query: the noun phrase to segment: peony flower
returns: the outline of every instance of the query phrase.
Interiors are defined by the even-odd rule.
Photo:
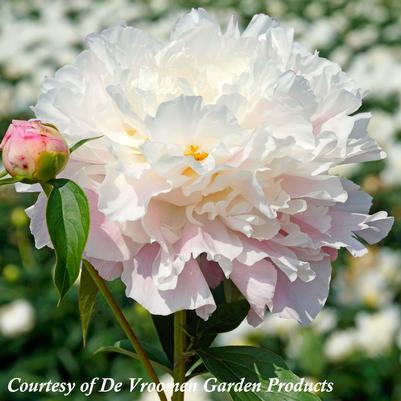
[[[343,361],[358,350],[357,336],[357,332],[355,328],[351,328],[346,330],[338,331],[333,332],[328,338],[325,345],[325,354],[329,361],[338,362]]]
[[[20,178],[29,183],[41,182],[45,182],[55,177],[60,171],[62,171],[67,163],[70,151],[67,144],[59,132],[54,126],[33,120],[27,121],[13,120],[6,133],[0,145],[4,167],[11,176]]]
[[[397,333],[401,325],[401,317],[399,308],[395,305],[391,305],[382,310],[370,314],[366,312],[359,312],[356,318],[356,340],[360,349],[367,355],[371,357],[376,357],[383,354],[390,349],[394,342]]]
[[[181,309],[190,309],[206,320],[216,307],[211,290],[225,278],[230,279],[251,305],[248,321],[254,325],[261,322],[267,308],[275,315],[308,323],[317,315],[327,299],[332,263],[339,248],[346,248],[356,257],[368,252],[359,238],[374,244],[388,233],[393,221],[384,211],[369,216],[371,198],[351,182],[331,173],[331,169],[339,165],[379,159],[385,155],[365,131],[371,115],[356,112],[361,105],[362,93],[337,65],[306,50],[292,38],[294,33],[266,15],[256,15],[242,33],[233,17],[224,31],[206,11],[199,8],[178,20],[167,43],[161,43],[140,30],[125,26],[118,26],[87,37],[88,49],[79,56],[74,64],[66,66],[45,82],[43,92],[34,108],[37,118],[55,123],[71,144],[88,137],[103,135],[102,139],[85,144],[73,154],[63,175],[79,183],[87,192],[91,208],[91,229],[85,253],[105,280],[120,278],[126,286],[126,294],[155,314],[165,315]],[[28,210],[37,247],[51,245],[44,221],[45,196],[40,194],[36,204]]]
[[[22,334],[30,331],[34,327],[35,319],[35,312],[33,307],[31,303],[24,299],[18,299],[6,305],[0,307],[0,332],[3,336],[8,337],[16,337]]]

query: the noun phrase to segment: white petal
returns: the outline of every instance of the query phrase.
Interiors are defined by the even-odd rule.
[[[328,295],[331,272],[330,262],[326,260],[313,263],[313,268],[316,273],[316,278],[312,281],[306,283],[299,279],[294,282],[290,282],[286,276],[280,272],[277,273],[277,281],[276,288],[272,304],[272,313],[284,318],[295,319],[304,324],[310,323],[317,315],[325,303]]]

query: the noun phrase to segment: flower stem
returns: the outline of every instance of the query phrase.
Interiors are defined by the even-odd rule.
[[[185,383],[185,373],[186,368],[185,363],[186,339],[186,335],[184,329],[186,321],[186,313],[184,309],[183,311],[179,311],[174,314],[174,362],[173,373],[174,383],[177,387],[174,388],[175,390],[172,397],[172,401],[184,401],[184,392],[180,390],[181,385]]]
[[[122,311],[114,299],[111,293],[102,279],[94,268],[88,263],[83,264],[86,268],[111,309],[116,319],[125,333],[143,364],[149,376],[157,386],[160,382],[157,375],[136,335],[126,319]],[[162,389],[158,393],[160,401],[167,401],[166,395]]]
[[[53,186],[51,184],[47,183],[41,183],[41,186],[47,197],[49,197],[51,192],[53,188]]]

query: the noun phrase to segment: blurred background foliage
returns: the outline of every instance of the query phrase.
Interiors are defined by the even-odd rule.
[[[284,356],[297,373],[314,381],[330,380],[335,382],[334,393],[319,394],[323,400],[363,401],[401,401],[401,57],[401,4],[399,0],[202,0],[196,2],[187,0],[0,0],[0,137],[4,133],[11,119],[32,117],[29,106],[35,103],[44,77],[53,74],[58,67],[73,60],[83,46],[83,38],[89,33],[123,21],[150,31],[160,39],[166,36],[176,18],[191,7],[200,6],[210,9],[223,24],[233,12],[244,26],[255,13],[264,12],[295,28],[297,38],[307,47],[339,63],[367,92],[363,110],[373,112],[369,133],[381,144],[388,154],[388,160],[343,168],[340,173],[352,178],[374,196],[373,211],[386,210],[397,218],[390,235],[378,246],[372,248],[368,256],[356,259],[342,253],[335,266],[331,293],[326,307],[310,327],[301,328],[294,322],[268,317],[259,330],[252,330],[244,323],[235,332],[221,336],[219,344],[256,344],[265,346]],[[0,400],[9,401],[55,401],[65,399],[62,395],[8,393],[7,384],[11,376],[30,381],[65,380],[81,383],[97,376],[125,380],[129,377],[146,376],[137,362],[121,356],[93,352],[101,346],[110,345],[123,337],[105,305],[99,298],[91,328],[87,347],[83,349],[77,307],[77,290],[73,289],[61,306],[57,308],[57,295],[52,283],[53,256],[48,249],[36,250],[29,232],[29,222],[23,210],[33,202],[34,194],[17,194],[12,188],[1,187],[0,192]],[[116,281],[110,285],[142,338],[156,342],[156,336],[149,317],[143,309],[124,298],[124,287]],[[90,399],[122,401],[138,398],[138,394],[94,394]],[[190,395],[191,401],[212,399],[209,394]],[[84,399],[78,391],[67,397],[72,401]],[[142,395],[142,401],[157,399],[150,395]]]

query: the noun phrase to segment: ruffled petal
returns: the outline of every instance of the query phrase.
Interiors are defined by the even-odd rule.
[[[164,291],[158,289],[152,276],[152,263],[159,250],[157,244],[144,246],[136,257],[134,261],[124,262],[123,272],[121,277],[126,286],[126,295],[140,303],[153,314],[162,315],[167,315],[182,309],[195,310],[201,318],[206,319],[216,308],[216,306],[208,285],[201,271],[197,262],[193,259],[189,260],[178,277],[176,288]]]
[[[329,260],[326,259],[320,262],[313,262],[312,267],[316,274],[315,279],[306,283],[299,279],[294,282],[290,281],[285,274],[279,271],[277,273],[277,283],[272,303],[272,313],[284,318],[295,319],[302,324],[308,324],[315,318],[324,305],[328,296],[331,273],[331,265]]]
[[[238,262],[233,262],[233,270],[230,276],[230,278],[248,301],[253,312],[250,316],[249,323],[255,325],[260,323],[263,319],[265,313],[266,307],[271,307],[277,280],[277,270],[268,260],[262,260],[251,266],[247,266]],[[257,323],[254,314],[258,316],[259,320]]]
[[[92,264],[99,274],[104,280],[111,281],[121,277],[123,270],[123,262],[112,262],[95,258],[87,257],[87,260]]]

